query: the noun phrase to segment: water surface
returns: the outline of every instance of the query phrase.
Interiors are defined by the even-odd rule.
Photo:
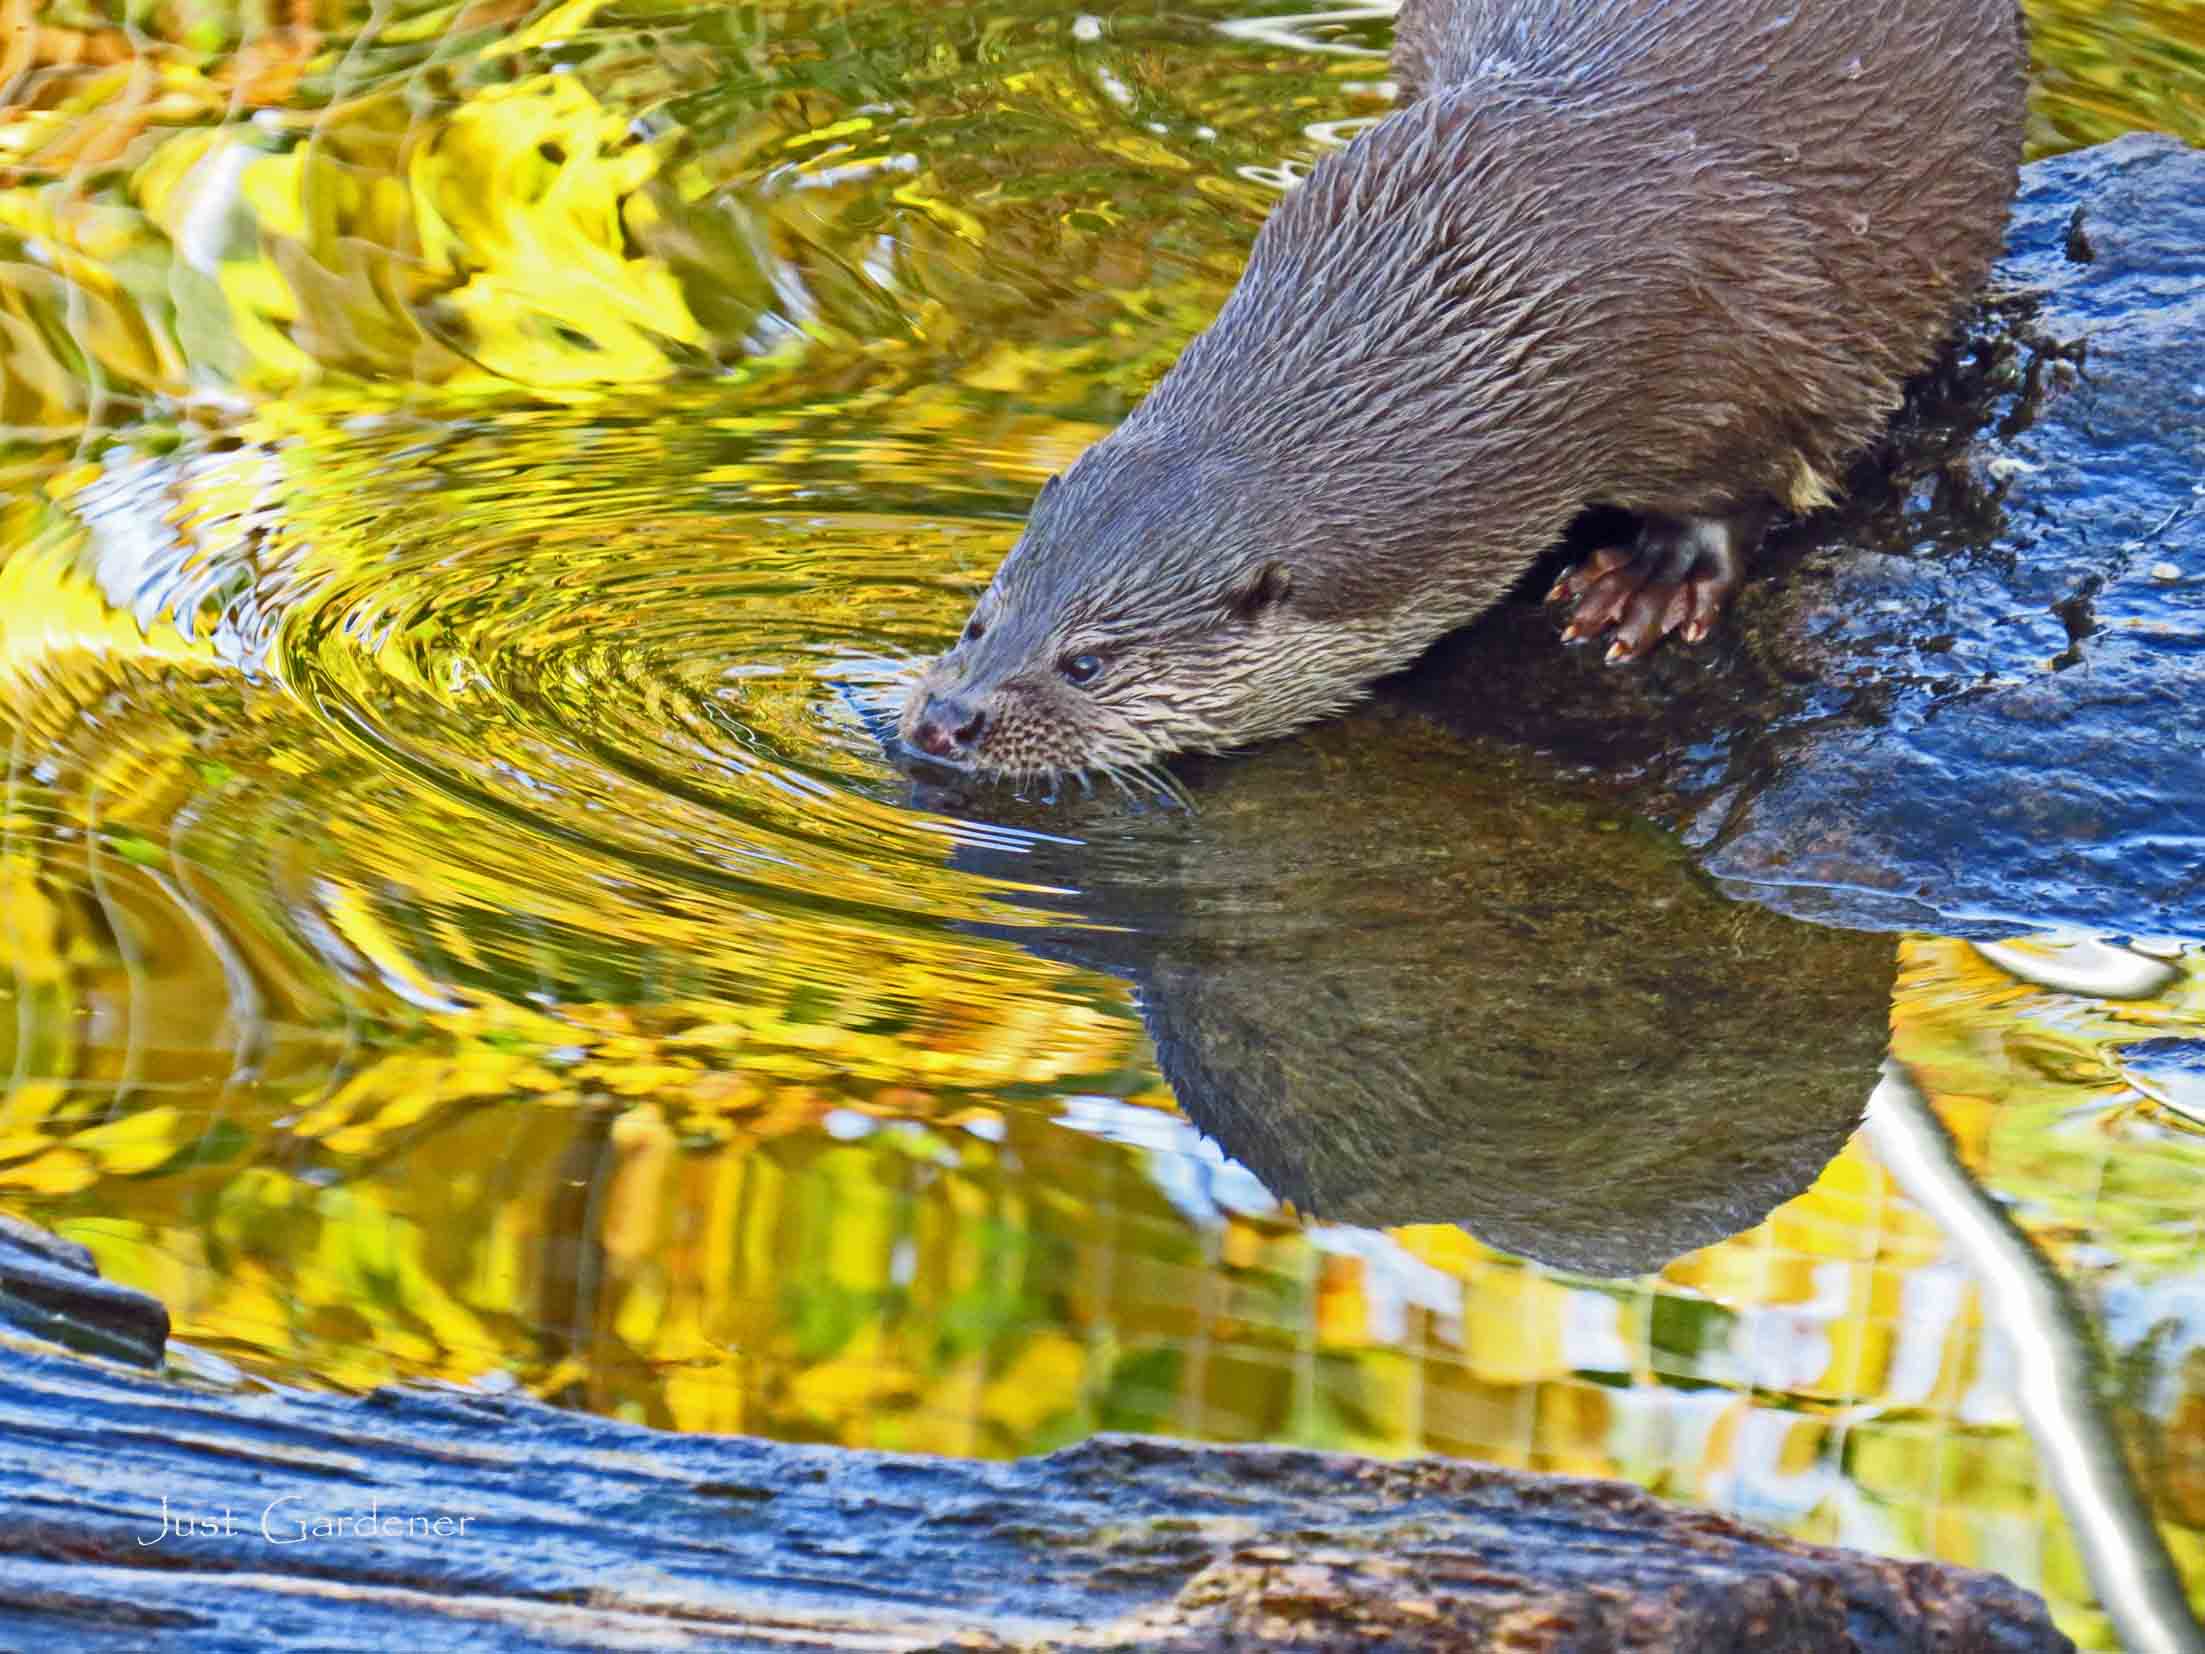
[[[1809,1536],[1996,1567],[2046,1594],[2079,1641],[2115,1646],[2023,1405],[2003,1307],[1919,1180],[1850,1128],[1889,1040],[1973,1176],[2066,1284],[2064,1319],[2026,1329],[2091,1354],[2140,1506],[2205,1601],[2205,951],[2179,938],[2113,957],[1809,928],[1711,890],[1681,848],[1552,765],[1382,709],[1264,756],[1194,769],[1195,817],[1118,797],[937,796],[884,762],[865,709],[956,627],[1040,482],[1118,419],[1220,302],[1278,189],[1385,106],[1386,9],[738,6],[488,3],[164,8],[129,30],[57,2],[0,59],[0,735],[0,1204],[60,1229],[171,1306],[189,1371],[336,1385],[507,1374],[545,1398],[673,1427],[979,1455],[1036,1452],[1105,1427],[1406,1452],[1627,1477]],[[2205,141],[2205,35],[2192,5],[2037,5],[2039,153],[2146,127]]]

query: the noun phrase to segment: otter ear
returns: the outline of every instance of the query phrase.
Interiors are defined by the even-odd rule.
[[[1283,603],[1291,596],[1293,588],[1292,570],[1282,562],[1272,562],[1264,565],[1240,584],[1228,599],[1228,608],[1231,618],[1242,623],[1251,622],[1266,610]]]

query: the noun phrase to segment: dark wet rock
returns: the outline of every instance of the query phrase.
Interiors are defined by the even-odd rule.
[[[1369,1226],[1456,1222],[1491,1244],[1581,1273],[1633,1275],[1748,1228],[1808,1186],[1855,1129],[1885,1049],[1896,952],[1889,936],[1811,925],[1722,897],[1679,844],[1528,755],[1489,750],[1468,761],[1460,743],[1423,720],[1375,706],[1236,759],[1186,767],[1199,811],[1075,818],[1087,842],[1001,860],[970,850],[967,865],[1067,891],[1087,929],[1003,931],[1023,945],[1130,977],[1165,1075],[1188,1118],[1304,1215]]]
[[[1292,1450],[1219,1448],[1112,1436],[1020,1463],[983,1463],[666,1433],[558,1410],[512,1394],[389,1389],[364,1399],[291,1393],[206,1396],[109,1367],[0,1346],[0,1646],[163,1651],[297,1646],[492,1651],[545,1648],[970,1648],[1671,1650],[1979,1654],[2071,1650],[2035,1597],[1989,1575],[1793,1542],[1614,1483],[1545,1477],[1440,1460],[1385,1462]],[[441,1518],[466,1530],[410,1533],[412,1520]],[[340,1518],[351,1525],[324,1535],[299,1525]]]
[[[1858,471],[1847,508],[1802,524],[1777,544],[1721,639],[1705,651],[1663,649],[1644,669],[1605,669],[1596,651],[1554,648],[1555,619],[1523,601],[1441,648],[1397,693],[1461,734],[1538,750],[1607,777],[1617,794],[1685,834],[1706,867],[1754,900],[1837,923],[1982,935],[2068,923],[2112,933],[2205,936],[2205,738],[2195,712],[2205,704],[2205,155],[2163,138],[2134,137],[2028,168],[1996,297],[1944,369],[1921,384],[1881,455]]]
[[[101,1279],[87,1249],[0,1213],[0,1324],[87,1353],[147,1366],[159,1365],[169,1332],[169,1317],[164,1306],[148,1294]]]

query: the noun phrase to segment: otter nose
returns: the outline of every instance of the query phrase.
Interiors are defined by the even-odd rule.
[[[925,752],[942,759],[960,756],[978,740],[986,725],[986,711],[949,697],[929,696],[913,732],[913,740]]]

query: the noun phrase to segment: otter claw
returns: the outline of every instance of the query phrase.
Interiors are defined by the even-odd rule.
[[[1628,563],[1629,556],[1619,548],[1604,547],[1592,553],[1580,564],[1564,572],[1550,589],[1545,601],[1551,603],[1569,600],[1588,590],[1602,578]]]
[[[1548,601],[1576,598],[1576,607],[1561,635],[1564,643],[1575,643],[1612,629],[1616,635],[1604,659],[1614,665],[1640,658],[1664,637],[1675,633],[1688,643],[1701,643],[1711,634],[1724,605],[1742,579],[1744,554],[1759,537],[1769,513],[1756,509],[1725,518],[1649,519],[1633,548],[1601,547],[1554,583]]]
[[[1590,636],[1622,621],[1638,589],[1627,570],[1609,569],[1598,573],[1584,583],[1578,605],[1564,633],[1564,640],[1573,642]]]

